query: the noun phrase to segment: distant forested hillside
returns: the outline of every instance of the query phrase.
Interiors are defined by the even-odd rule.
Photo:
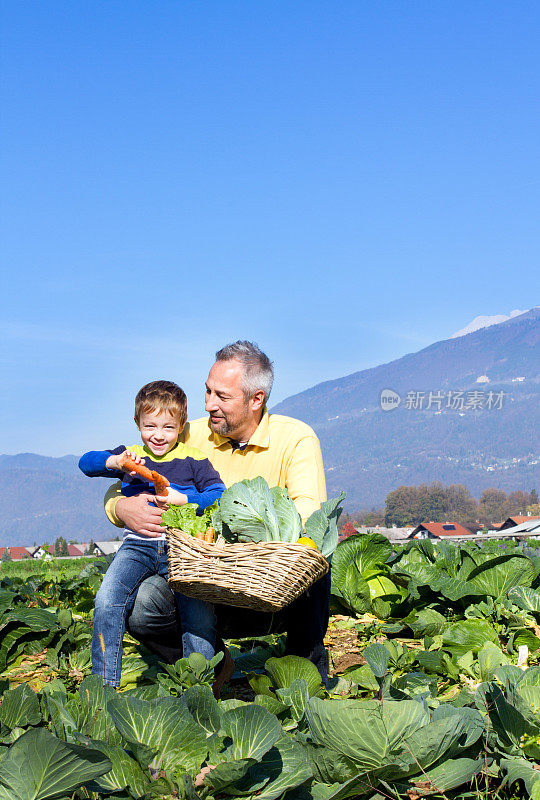
[[[79,541],[113,539],[119,531],[107,521],[103,511],[103,496],[111,481],[104,479],[87,479],[77,468],[77,457],[49,458],[33,454],[20,454],[13,456],[0,456],[0,501],[2,510],[0,521],[0,546],[13,545],[30,545],[34,543],[53,542],[58,536]]]

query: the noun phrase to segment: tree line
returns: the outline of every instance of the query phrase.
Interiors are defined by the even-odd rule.
[[[491,488],[485,490],[478,501],[473,497],[465,486],[458,484],[446,486],[439,482],[410,486],[400,486],[387,495],[384,509],[376,509],[347,515],[343,520],[343,524],[354,526],[373,526],[402,527],[415,526],[423,522],[457,522],[467,527],[478,528],[479,525],[489,527],[501,522],[511,516],[531,514],[540,516],[540,505],[538,495],[534,488],[529,492],[518,490],[507,493],[501,489]]]

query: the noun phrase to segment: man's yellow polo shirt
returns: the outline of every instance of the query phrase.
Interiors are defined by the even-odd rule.
[[[265,411],[257,428],[245,448],[234,450],[230,440],[212,431],[207,417],[192,421],[187,424],[180,438],[184,443],[201,451],[210,461],[227,487],[239,481],[260,476],[264,478],[270,486],[279,486],[287,489],[304,521],[326,498],[326,490],[320,443],[313,430],[306,424],[293,418],[269,413]],[[118,498],[114,485],[106,495],[105,508],[110,521],[117,525],[122,524],[114,514],[114,507]]]

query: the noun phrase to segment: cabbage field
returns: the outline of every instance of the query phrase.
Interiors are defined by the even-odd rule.
[[[394,550],[384,536],[371,534],[352,536],[339,544],[332,562],[333,614],[328,636],[332,677],[326,689],[312,663],[283,653],[283,637],[269,635],[229,642],[238,672],[219,702],[212,695],[213,665],[196,655],[165,666],[128,635],[125,641],[121,692],[115,692],[90,675],[91,610],[105,563],[91,560],[76,577],[53,574],[0,577],[0,800],[200,798],[257,798],[261,800],[340,800],[357,796],[367,800],[436,798],[514,800],[540,797],[540,551],[512,544],[456,545],[446,541],[417,540]]]

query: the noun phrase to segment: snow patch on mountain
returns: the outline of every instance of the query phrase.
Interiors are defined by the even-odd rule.
[[[470,323],[460,330],[452,335],[450,338],[457,338],[487,327],[501,323],[527,312],[523,310],[513,310],[508,315],[502,314],[490,316],[476,316]]]

